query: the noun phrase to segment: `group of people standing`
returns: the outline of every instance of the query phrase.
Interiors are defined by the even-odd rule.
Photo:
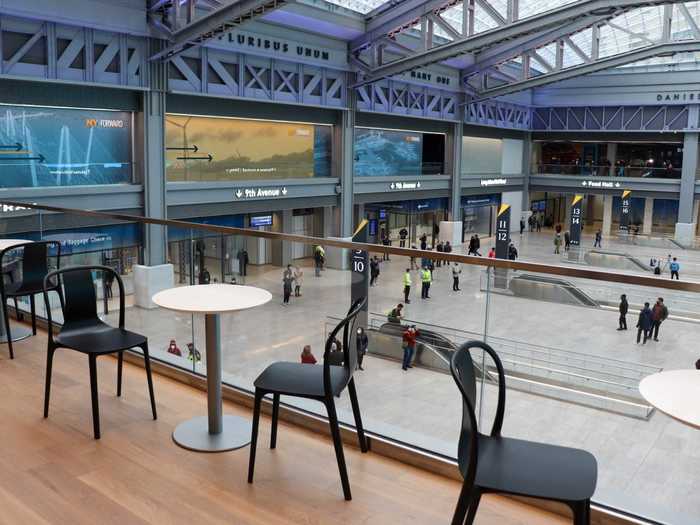
[[[680,265],[676,257],[672,257],[669,253],[666,258],[658,258],[651,257],[649,265],[655,275],[661,275],[663,271],[667,270],[671,273],[669,278],[679,280]]]
[[[292,290],[294,290],[294,297],[301,297],[301,287],[303,283],[303,269],[299,266],[292,266],[290,263],[283,272],[282,280],[283,286],[283,305],[289,305],[289,300],[292,294]]]
[[[664,303],[664,299],[659,296],[652,308],[649,302],[645,302],[639,313],[638,320],[636,325],[637,331],[636,343],[646,344],[647,340],[652,339],[657,342],[661,325],[669,317],[669,311],[667,307]],[[626,316],[629,309],[629,304],[626,295],[622,294],[620,299],[619,310],[620,314],[618,331],[627,330]]]

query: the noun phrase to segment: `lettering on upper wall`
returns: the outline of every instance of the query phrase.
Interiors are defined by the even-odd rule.
[[[232,47],[240,51],[263,54],[270,56],[282,56],[291,60],[316,62],[320,64],[337,65],[345,65],[347,61],[345,52],[328,46],[318,45],[312,45],[301,40],[297,41],[283,38],[277,38],[259,34],[238,32],[235,31],[218,37],[218,42],[226,47]]]
[[[679,102],[700,101],[700,92],[696,93],[692,92],[672,92],[668,93],[656,93],[656,102]]]

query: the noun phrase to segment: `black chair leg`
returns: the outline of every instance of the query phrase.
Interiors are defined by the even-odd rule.
[[[47,350],[47,358],[46,369],[45,388],[44,411],[44,418],[48,417],[50,397],[50,392],[52,373],[52,366],[55,349],[50,347]]]
[[[17,297],[13,298],[15,309],[17,321],[23,321],[23,316],[19,308]]]
[[[581,502],[577,502],[571,505],[573,513],[573,521],[574,525],[590,525],[590,500],[586,500]]]
[[[466,518],[465,525],[472,525],[474,521],[477,512],[481,497],[481,491],[475,487],[472,491],[469,503],[468,513]]]
[[[62,289],[61,290],[60,284],[56,290],[56,291],[58,295],[61,308],[62,316],[65,312],[65,301]]]
[[[32,293],[29,297],[30,299],[31,320],[32,326],[32,334],[35,335],[37,334],[36,327],[36,316],[35,297]]]
[[[97,372],[96,363],[96,355],[91,353],[88,357],[89,359],[90,381],[92,404],[94,439],[100,439],[99,403],[98,398]]]
[[[123,351],[119,351],[118,354],[117,380],[117,397],[121,397],[122,386],[122,382],[123,360]]]
[[[157,420],[157,413],[154,392],[152,376],[150,360],[150,357],[148,349],[148,345],[147,343],[143,345],[142,349],[144,356],[144,363],[147,376],[147,380],[150,400],[152,410],[153,420]],[[120,366],[121,364],[121,353],[120,354]],[[121,367],[119,371],[121,376]]]
[[[328,412],[329,422],[331,432],[334,444],[335,451],[343,489],[345,500],[350,501],[352,498],[344,455],[342,442],[338,420],[333,398],[324,400]]]
[[[5,327],[7,342],[10,358],[14,359],[13,347],[10,326],[9,314],[7,308],[7,301],[6,296],[2,295],[0,300],[2,300],[3,306],[4,317],[3,322],[5,323]],[[16,306],[16,312],[18,313],[19,311]],[[15,300],[16,303],[16,297]]]
[[[451,524],[452,525],[463,525],[469,508],[471,496],[474,487],[472,483],[468,483],[465,479],[462,486]]]
[[[262,400],[264,396],[264,392],[256,389],[255,395],[254,412],[253,417],[251,438],[249,462],[248,479],[248,483],[252,483],[253,481],[255,463],[257,442],[259,426],[260,415]]]
[[[368,441],[364,433],[364,429],[363,427],[357,394],[353,378],[349,381],[348,387],[349,395],[351,402],[354,417],[360,446],[362,452],[365,453],[369,451]]]
[[[279,410],[280,396],[277,392],[273,396],[273,402],[272,421],[271,430],[270,449],[276,449],[277,434],[278,422]]]

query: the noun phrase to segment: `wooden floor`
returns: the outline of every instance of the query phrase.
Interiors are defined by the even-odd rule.
[[[110,358],[98,359],[103,439],[94,441],[92,435],[87,359],[72,351],[58,351],[55,360],[50,419],[42,419],[45,337],[41,334],[15,345],[15,359],[10,362],[5,345],[0,346],[0,523],[13,525],[41,523],[72,524],[235,524],[449,524],[460,484],[373,454],[361,455],[357,449],[345,447],[354,501],[344,502],[330,439],[280,423],[277,450],[268,450],[269,419],[262,419],[255,484],[246,483],[248,449],[220,454],[203,454],[186,451],[172,444],[171,433],[176,424],[190,417],[205,414],[205,394],[163,377],[156,377],[155,388],[159,420],[151,420],[144,371],[126,363],[123,398],[116,398],[116,361]],[[570,521],[501,497],[484,497],[476,522],[481,525],[554,524]],[[228,403],[225,412],[249,416],[250,411]]]

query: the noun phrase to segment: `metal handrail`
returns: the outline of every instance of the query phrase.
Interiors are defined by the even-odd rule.
[[[238,235],[294,242],[305,244],[329,246],[354,250],[362,250],[367,252],[454,262],[469,265],[518,270],[539,273],[637,285],[676,290],[700,292],[700,282],[673,280],[661,280],[657,278],[630,274],[622,274],[577,267],[568,267],[546,264],[457,254],[356,242],[342,240],[225,226],[208,225],[177,220],[151,218],[128,214],[66,208],[14,201],[0,201],[0,205],[21,206],[27,208],[55,213],[61,213],[139,223],[208,231],[231,235]]]
[[[610,358],[587,354],[581,352],[570,350],[565,350],[532,343],[525,343],[497,336],[489,335],[489,339],[493,341],[502,341],[513,345],[524,344],[541,353],[550,352],[553,350],[559,352],[564,352],[570,355],[580,356],[579,359],[584,359],[593,361],[597,361],[605,365],[612,363],[618,368],[633,371],[636,369],[626,367],[630,362],[614,358]],[[484,333],[475,332],[419,321],[404,318],[405,322],[412,324],[421,324],[427,326],[450,331],[480,338],[484,337]],[[659,367],[645,363],[634,363],[641,368],[647,368],[650,374],[659,371]],[[370,312],[370,315],[379,318],[386,318],[386,314]]]

